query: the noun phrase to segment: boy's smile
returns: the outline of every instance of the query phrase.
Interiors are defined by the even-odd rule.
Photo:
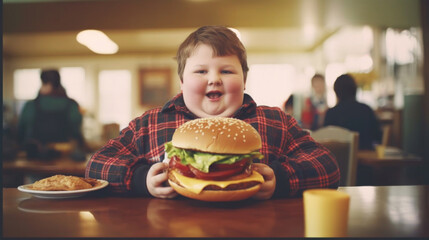
[[[196,47],[192,55],[187,59],[183,75],[183,80],[181,87],[185,103],[189,110],[199,117],[208,117],[221,116],[228,117],[233,115],[235,111],[239,109],[243,101],[244,93],[244,79],[242,67],[236,55],[222,56],[213,56],[213,51],[210,45],[202,44]]]
[[[211,91],[207,93],[206,96],[208,97],[210,101],[219,101],[221,97],[224,94],[220,91]]]

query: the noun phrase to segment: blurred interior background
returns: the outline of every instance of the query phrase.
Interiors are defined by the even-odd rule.
[[[180,92],[176,63],[174,59],[177,48],[190,32],[203,25],[224,25],[237,29],[247,50],[250,70],[245,91],[252,95],[258,104],[282,107],[285,100],[293,93],[302,97],[308,95],[311,87],[311,78],[316,72],[326,75],[329,107],[335,106],[336,100],[332,87],[336,77],[344,73],[352,73],[359,84],[358,100],[370,105],[377,112],[382,124],[392,126],[389,144],[423,157],[428,162],[429,123],[428,108],[428,64],[423,60],[429,50],[424,50],[424,43],[428,42],[428,21],[429,4],[421,0],[193,0],[3,0],[3,126],[7,125],[12,129],[25,102],[36,97],[40,84],[40,69],[59,68],[63,84],[69,96],[78,102],[84,117],[83,130],[85,139],[90,142],[101,143],[116,134],[116,129],[109,131],[111,124],[119,125],[119,129],[126,127],[128,122],[150,108],[163,105],[168,99]],[[118,46],[111,54],[97,54],[78,42],[76,37],[81,31],[90,29],[100,30]]]

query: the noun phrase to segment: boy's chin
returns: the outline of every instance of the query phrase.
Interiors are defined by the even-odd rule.
[[[221,117],[229,117],[233,115],[233,113],[237,110],[228,109],[222,110],[224,111],[214,110],[204,110],[200,109],[202,110],[190,111],[192,112],[197,116],[201,118]]]

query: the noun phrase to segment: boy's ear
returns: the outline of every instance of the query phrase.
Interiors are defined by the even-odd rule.
[[[183,82],[181,80],[180,82],[180,86],[181,92],[183,92],[183,88],[182,90],[183,86]]]

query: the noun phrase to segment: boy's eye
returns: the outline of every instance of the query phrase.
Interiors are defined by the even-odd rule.
[[[196,70],[195,73],[202,74],[204,74],[208,72],[205,70]]]
[[[234,71],[226,70],[222,70],[221,73],[224,74],[232,74],[233,72]]]

